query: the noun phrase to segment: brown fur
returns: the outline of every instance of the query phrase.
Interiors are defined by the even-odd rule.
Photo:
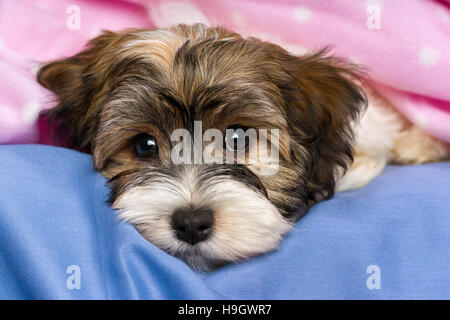
[[[47,64],[39,72],[38,81],[58,96],[58,105],[46,113],[69,138],[69,147],[87,148],[93,153],[95,165],[110,181],[112,188],[111,201],[115,200],[129,188],[144,183],[145,179],[159,174],[172,175],[178,170],[171,164],[169,155],[172,147],[170,133],[179,128],[192,129],[194,120],[202,120],[203,129],[216,128],[222,131],[233,125],[250,128],[278,129],[280,133],[280,167],[277,174],[270,176],[260,176],[250,169],[233,166],[204,168],[203,175],[209,175],[217,169],[218,175],[230,175],[266,196],[283,216],[294,222],[305,214],[310,204],[333,195],[335,184],[334,176],[337,166],[345,170],[352,159],[352,134],[350,123],[357,118],[366,105],[366,97],[358,85],[359,77],[358,71],[346,61],[330,56],[324,51],[299,57],[293,56],[279,46],[252,38],[245,39],[235,33],[222,28],[208,28],[202,25],[180,25],[164,30],[128,30],[120,33],[106,32],[89,42],[87,48],[75,56]],[[158,159],[141,159],[132,152],[134,138],[143,132],[155,136],[160,151]]]
[[[133,157],[129,150],[130,139],[139,132],[146,132],[155,136],[163,144],[161,162],[168,166],[168,151],[170,147],[166,142],[170,131],[182,127],[188,127],[191,120],[203,120],[209,127],[224,130],[227,125],[236,123],[255,128],[279,128],[281,133],[282,168],[276,179],[263,179],[272,198],[284,213],[295,210],[300,198],[303,202],[305,195],[297,187],[303,180],[309,199],[316,193],[325,191],[328,197],[332,196],[334,188],[333,172],[336,166],[346,167],[352,156],[351,142],[352,134],[348,126],[350,119],[355,119],[366,104],[364,94],[354,82],[358,77],[356,70],[346,62],[326,55],[325,51],[302,57],[295,57],[276,45],[254,39],[245,39],[224,29],[182,25],[170,29],[179,37],[172,42],[140,39],[138,31],[133,30],[120,33],[106,32],[91,41],[86,49],[76,56],[48,64],[40,70],[38,77],[40,83],[57,94],[59,98],[58,106],[48,112],[51,119],[57,120],[59,125],[70,137],[70,146],[92,149],[96,167],[110,177],[130,168],[139,168],[141,161]],[[140,41],[135,45],[125,46],[128,41]],[[163,123],[164,132],[157,128]]]

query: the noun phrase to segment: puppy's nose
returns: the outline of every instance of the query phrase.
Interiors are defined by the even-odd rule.
[[[213,213],[211,209],[205,208],[191,208],[187,207],[185,208],[179,208],[174,211],[172,218],[172,227],[176,232],[177,237],[181,240],[189,243],[193,245],[208,238],[211,232],[214,221]]]

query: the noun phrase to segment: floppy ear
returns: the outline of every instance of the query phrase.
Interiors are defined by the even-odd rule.
[[[55,61],[44,65],[38,72],[37,79],[40,84],[57,95],[58,104],[54,108],[44,111],[43,115],[48,117],[48,120],[56,125],[59,133],[67,138],[65,142],[69,147],[84,148],[89,148],[91,139],[96,129],[95,118],[96,106],[92,104],[93,97],[96,91],[97,79],[97,72],[94,71],[94,61],[96,57],[101,57],[106,48],[117,38],[118,34],[108,31],[103,33],[89,42],[85,50],[72,57]]]
[[[285,67],[291,78],[289,82],[284,84],[281,89],[285,102],[288,121],[292,132],[292,136],[297,142],[308,150],[309,156],[307,168],[308,172],[308,198],[314,203],[325,198],[329,198],[334,194],[335,178],[339,167],[345,171],[353,159],[352,154],[353,133],[352,122],[356,121],[367,105],[366,97],[360,85],[361,79],[360,73],[356,67],[341,59],[327,55],[327,51],[323,50],[315,54],[298,57],[285,58]],[[297,154],[297,158],[302,156]]]

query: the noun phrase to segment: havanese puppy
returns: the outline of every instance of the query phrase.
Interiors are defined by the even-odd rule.
[[[111,192],[110,201],[122,219],[133,224],[144,237],[163,250],[183,260],[194,269],[204,271],[275,249],[282,238],[313,204],[333,196],[335,190],[343,191],[363,186],[382,172],[386,163],[412,164],[448,159],[450,148],[409,123],[394,110],[387,101],[364,85],[358,68],[344,60],[329,55],[326,50],[302,56],[294,56],[275,44],[241,36],[223,28],[196,24],[191,26],[181,25],[159,30],[127,30],[123,32],[105,32],[90,41],[86,49],[74,56],[47,64],[40,69],[37,81],[57,95],[58,105],[45,113],[69,138],[69,146],[92,151],[95,166],[109,181]],[[257,138],[247,134],[250,130]]]

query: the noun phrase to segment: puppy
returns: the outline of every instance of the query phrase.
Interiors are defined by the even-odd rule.
[[[124,220],[132,223],[143,236],[158,247],[183,260],[194,269],[204,271],[275,249],[282,238],[313,204],[333,196],[335,190],[342,191],[363,186],[382,172],[385,163],[419,163],[448,159],[450,148],[409,123],[393,110],[387,101],[372,91],[365,95],[361,75],[356,67],[323,51],[298,57],[290,54],[279,46],[253,38],[244,38],[238,34],[220,27],[209,28],[200,23],[155,30],[129,30],[119,33],[107,31],[90,41],[86,49],[75,56],[50,63],[41,68],[38,75],[39,83],[56,94],[59,103],[45,114],[69,137],[68,146],[92,151],[95,166],[109,181],[111,188],[110,202]],[[172,134],[180,128],[192,134],[197,127],[204,134],[207,130],[223,133],[224,138],[212,144],[217,147],[214,157],[229,151],[243,154],[244,162],[175,162],[172,156],[175,145]],[[275,130],[277,138],[271,133],[257,137],[257,141],[266,140],[266,148],[274,146],[277,154],[276,164],[254,156],[265,147],[254,141],[235,144],[250,129]],[[193,155],[183,154],[188,159],[203,157],[195,147]],[[208,141],[196,139],[202,147]]]

